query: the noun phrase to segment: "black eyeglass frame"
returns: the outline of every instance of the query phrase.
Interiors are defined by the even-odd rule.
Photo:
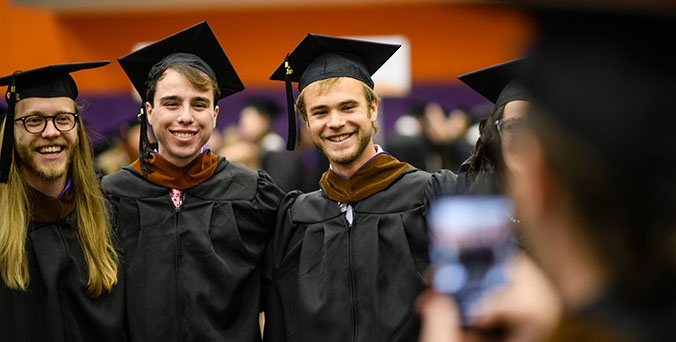
[[[49,119],[51,119],[56,130],[63,133],[71,131],[76,126],[78,121],[79,115],[78,113],[64,112],[63,113],[59,113],[55,115],[49,116],[45,116],[37,114],[33,114],[22,117],[14,120],[14,122],[21,121],[25,130],[29,133],[34,134],[38,134],[42,133],[46,129],[47,125]],[[41,117],[44,121],[42,127],[39,131],[30,131],[26,125],[26,120],[32,117]],[[66,129],[60,129],[56,123],[56,118],[62,115],[66,115],[73,116],[73,124],[70,128]]]

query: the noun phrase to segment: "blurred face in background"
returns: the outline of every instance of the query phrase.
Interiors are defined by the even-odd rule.
[[[270,129],[271,121],[269,117],[261,113],[256,108],[249,106],[242,109],[238,125],[238,134],[241,139],[250,142],[258,142],[263,139]]]

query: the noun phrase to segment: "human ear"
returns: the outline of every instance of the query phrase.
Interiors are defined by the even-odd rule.
[[[151,119],[153,108],[150,102],[146,102],[145,105],[145,109],[147,117],[148,124],[151,125],[150,121]]]
[[[214,129],[216,126],[216,120],[220,110],[220,108],[217,104],[214,108],[213,126]]]
[[[370,113],[371,117],[370,118],[372,122],[376,122],[378,114],[378,100],[376,99],[369,105]]]

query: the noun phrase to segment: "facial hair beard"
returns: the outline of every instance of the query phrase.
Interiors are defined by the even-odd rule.
[[[62,164],[61,160],[53,161],[41,164],[38,164],[34,155],[36,146],[15,145],[19,163],[24,169],[37,176],[47,181],[53,181],[57,179],[67,172],[72,162],[74,151],[74,145],[67,142],[65,148],[66,156],[66,160],[65,164]]]
[[[341,157],[335,157],[331,155],[331,151],[328,151],[322,147],[321,143],[320,143],[313,138],[313,142],[317,149],[321,151],[328,158],[330,162],[335,163],[341,165],[346,165],[351,163],[359,157],[363,152],[366,148],[368,144],[371,139],[372,135],[371,130],[367,133],[362,134],[358,142],[357,141],[356,149],[351,153],[345,156]],[[355,134],[359,135],[360,131],[358,129]]]

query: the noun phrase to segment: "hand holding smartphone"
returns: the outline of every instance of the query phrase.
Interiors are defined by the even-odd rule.
[[[430,257],[432,273],[431,284],[435,291],[453,296],[457,302],[463,326],[467,327],[471,323],[472,317],[481,313],[471,311],[472,305],[490,289],[505,284],[506,280],[505,270],[510,257],[517,250],[511,227],[514,215],[511,203],[505,196],[455,196],[441,198],[431,205],[428,220],[430,243]]]

